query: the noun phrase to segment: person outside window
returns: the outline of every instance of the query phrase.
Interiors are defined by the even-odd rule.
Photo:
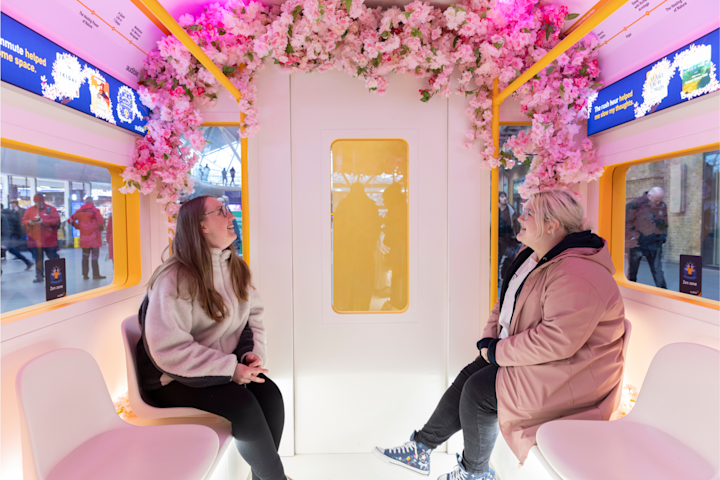
[[[235,170],[232,166],[229,172],[231,177],[231,185],[235,185],[234,182],[235,174]]]
[[[437,480],[489,480],[496,477],[488,462],[499,430],[522,465],[536,441],[536,432],[542,423],[565,417],[580,419],[608,420],[620,398],[623,369],[624,309],[622,297],[613,277],[614,269],[606,241],[588,231],[583,231],[583,207],[573,194],[565,191],[549,191],[532,195],[519,219],[521,229],[516,238],[527,246],[520,251],[510,266],[501,292],[477,345],[480,355],[461,372],[443,396],[431,417],[422,429],[413,433],[409,442],[391,449],[375,448],[373,453],[386,463],[400,465],[421,474],[430,474],[430,453],[459,430],[463,431],[464,451],[453,472],[442,476]]]
[[[93,280],[99,280],[107,278],[101,275],[99,269],[99,251],[102,244],[102,231],[105,222],[99,210],[95,207],[91,196],[85,196],[85,204],[70,217],[69,222],[72,226],[80,231],[80,235],[79,244],[83,251],[82,262],[82,269],[83,279],[89,280],[89,261],[91,255],[92,259]]]
[[[60,218],[57,210],[53,206],[46,204],[43,194],[36,194],[33,198],[35,204],[25,211],[22,222],[26,229],[28,246],[36,266],[36,277],[32,282],[37,283],[44,282],[44,270],[43,266],[44,254],[50,259],[55,259],[60,258],[58,254],[58,236],[57,231],[60,224]]]
[[[664,190],[659,187],[653,187],[650,191],[628,203],[626,207],[626,246],[629,250],[629,257],[628,280],[636,282],[640,263],[643,256],[647,259],[656,287],[667,289],[667,286],[662,266],[662,246],[667,240],[668,224],[667,207],[664,201]]]
[[[232,433],[241,456],[251,466],[253,479],[272,480],[287,480],[278,452],[284,425],[284,404],[280,389],[267,377],[266,330],[264,323],[264,308],[257,290],[252,286],[250,268],[230,247],[235,238],[230,213],[216,198],[201,195],[183,204],[178,213],[176,234],[171,243],[172,254],[153,274],[139,312],[142,334],[137,346],[138,370],[144,397],[157,407],[194,407],[223,417],[231,422]]]
[[[204,180],[205,182],[209,182],[209,178],[210,170],[209,166],[206,163],[203,169],[204,176]]]
[[[25,246],[24,235],[22,231],[21,221],[16,212],[11,209],[1,208],[2,222],[2,242],[3,248],[20,260],[26,265],[26,270],[32,269],[33,263],[19,250]],[[16,200],[14,205],[17,205]]]
[[[501,279],[505,276],[510,265],[520,247],[520,243],[516,239],[516,234],[520,229],[518,221],[518,215],[514,208],[508,202],[508,195],[504,192],[499,192],[499,227],[498,240],[499,244],[498,251]]]
[[[222,177],[222,183],[223,185],[227,185],[227,169],[225,168],[223,168],[221,173]]]

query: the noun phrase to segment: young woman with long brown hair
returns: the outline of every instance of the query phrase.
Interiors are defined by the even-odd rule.
[[[232,223],[232,215],[216,198],[201,196],[186,202],[179,211],[176,234],[171,244],[172,255],[156,270],[149,282],[147,295],[141,307],[139,316],[143,335],[138,345],[138,365],[144,397],[157,407],[193,407],[219,415],[231,421],[233,435],[239,452],[252,468],[253,480],[286,480],[278,451],[284,424],[284,404],[279,388],[265,375],[266,352],[262,302],[252,285],[249,266],[230,248],[236,237]]]

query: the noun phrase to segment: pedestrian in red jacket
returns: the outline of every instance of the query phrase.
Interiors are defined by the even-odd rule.
[[[43,258],[43,253],[50,259],[56,259],[60,257],[57,252],[58,248],[58,238],[57,231],[60,224],[60,218],[58,212],[53,206],[46,204],[43,194],[36,194],[33,198],[35,204],[26,210],[21,223],[25,226],[27,233],[28,248],[32,254],[36,267],[36,277],[32,282],[39,283],[44,281]]]
[[[94,206],[92,197],[88,196],[84,198],[85,204],[70,217],[69,222],[73,227],[80,230],[80,238],[79,242],[80,246],[83,250],[82,265],[82,269],[83,279],[89,279],[89,258],[92,254],[92,259],[93,279],[99,280],[107,278],[99,273],[99,250],[102,245],[102,230],[104,226],[104,219],[98,209]]]

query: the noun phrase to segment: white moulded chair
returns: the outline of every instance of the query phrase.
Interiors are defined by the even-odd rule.
[[[122,421],[117,414],[98,365],[89,353],[76,349],[61,349],[44,354],[26,363],[17,374],[16,385],[20,411],[24,480],[155,480],[159,479],[194,480],[206,478],[218,456],[219,442],[217,434],[210,428],[200,425],[173,425],[138,427]]]
[[[127,376],[128,380],[128,397],[130,405],[134,413],[140,417],[150,419],[188,417],[206,417],[213,418],[218,416],[211,413],[189,407],[157,408],[146,403],[141,397],[137,373],[136,352],[136,346],[141,336],[141,332],[137,315],[132,315],[123,321],[122,326],[122,335],[125,349]]]
[[[121,328],[125,352],[128,386],[128,399],[132,410],[139,418],[134,422],[146,425],[177,423],[193,423],[206,425],[213,429],[217,434],[220,444],[219,452],[207,478],[218,469],[226,469],[230,478],[245,479],[250,469],[249,465],[242,459],[235,448],[230,448],[233,440],[230,421],[214,414],[190,407],[182,407],[160,408],[149,405],[141,397],[137,373],[136,352],[136,346],[141,336],[141,332],[137,315],[133,315],[123,320]],[[227,466],[220,466],[224,459]]]
[[[720,352],[708,347],[687,343],[666,345],[656,355],[651,363],[635,406],[627,416],[612,422],[599,422],[576,420],[560,420],[547,423],[539,429],[537,437],[540,450],[551,466],[563,480],[651,479],[656,480],[716,480],[720,472],[720,364]]]
[[[527,459],[522,468],[518,468],[519,464],[515,455],[507,444],[502,435],[499,435],[493,450],[490,462],[492,467],[497,472],[499,480],[563,480],[554,470],[541,452],[536,444],[531,449]],[[624,333],[623,358],[627,361],[627,353],[632,331],[632,324],[626,317],[624,323],[625,332]],[[622,388],[621,384],[618,388]]]

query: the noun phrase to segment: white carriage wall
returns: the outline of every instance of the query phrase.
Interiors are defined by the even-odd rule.
[[[286,425],[280,454],[292,454],[294,450],[293,394],[294,348],[292,229],[301,227],[292,224],[291,169],[291,85],[298,74],[290,75],[269,64],[259,75],[257,104],[260,109],[261,130],[257,136],[249,140],[251,265],[255,282],[266,306],[266,318],[269,340],[269,373],[283,390],[286,407]],[[453,375],[477,354],[473,343],[466,340],[478,336],[488,310],[488,281],[484,273],[489,267],[489,242],[490,211],[483,207],[490,203],[490,174],[480,169],[473,153],[462,148],[466,125],[464,99],[457,97],[449,101],[448,183],[449,189],[447,219],[449,231],[449,312],[448,337],[450,346],[447,362],[448,376]],[[358,96],[375,95],[359,87]],[[206,121],[229,121],[215,116],[211,120],[206,116]],[[319,104],[325,101],[321,97],[313,100]]]
[[[687,102],[595,135],[592,139],[598,147],[599,161],[606,166],[720,142],[720,91],[704,97]],[[621,288],[625,304],[627,318],[632,322],[633,330],[626,361],[625,381],[641,387],[651,361],[659,349],[668,344],[680,342],[691,342],[720,349],[720,311],[628,288]],[[598,182],[588,184],[588,218],[597,226],[598,212]]]
[[[116,396],[126,391],[127,382],[120,324],[123,319],[136,312],[151,272],[160,262],[160,253],[166,244],[167,234],[158,204],[149,197],[140,197],[140,217],[142,237],[142,279],[138,285],[1,326],[0,340],[1,369],[0,456],[0,477],[4,480],[18,480],[22,478],[21,440],[15,386],[16,373],[21,366],[34,357],[58,348],[78,348],[90,352],[99,364],[111,395]],[[135,136],[106,123],[3,83],[0,89],[2,101],[1,137],[45,148],[125,166],[130,164]],[[74,412],[61,412],[70,416]]]

